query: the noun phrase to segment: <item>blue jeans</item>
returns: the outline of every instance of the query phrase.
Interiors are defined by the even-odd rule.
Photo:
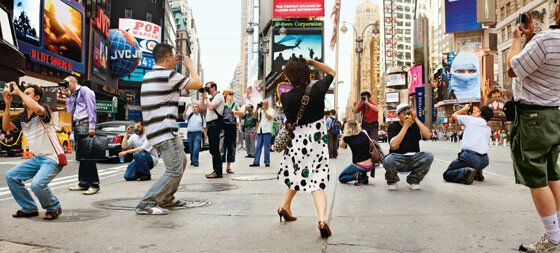
[[[62,169],[62,167],[57,165],[56,161],[50,158],[43,156],[36,156],[23,162],[6,172],[6,180],[10,190],[15,200],[22,208],[21,212],[28,213],[38,211],[36,204],[29,192],[25,187],[23,181],[32,179],[30,187],[38,199],[42,207],[49,212],[57,211],[60,206],[59,200],[53,194],[48,185],[54,177],[56,177]]]
[[[200,146],[202,134],[202,132],[188,132],[187,135],[189,148],[190,154],[190,158],[191,164],[195,164],[198,165],[199,163],[199,158]]]
[[[153,160],[151,156],[148,152],[142,151],[138,151],[133,154],[134,159],[128,166],[126,171],[124,175],[125,180],[132,181],[137,179],[142,176],[151,176],[150,171],[153,167]]]
[[[401,154],[391,153],[385,158],[383,166],[386,170],[385,178],[388,184],[392,184],[396,183],[400,180],[398,174],[400,172],[410,172],[407,178],[407,182],[410,184],[419,184],[423,179],[428,172],[432,163],[434,158],[433,154],[426,152],[419,152],[413,155],[405,155]]]
[[[143,209],[144,208],[158,206],[173,201],[174,195],[178,188],[184,172],[187,162],[182,141],[178,135],[173,138],[154,145],[154,147],[158,150],[166,168],[164,173],[150,188],[146,194],[138,204],[137,208]]]
[[[479,156],[475,154],[465,152],[461,152],[458,157],[452,162],[444,173],[443,177],[446,181],[451,182],[462,183],[464,180],[464,171],[466,167],[470,167],[478,171],[480,171],[489,165],[489,161],[488,156]]]
[[[346,183],[357,179],[357,176],[358,172],[362,172],[365,173],[369,171],[370,170],[366,170],[359,167],[354,164],[350,164],[343,170],[339,176],[339,181],[342,183]],[[366,177],[365,178],[366,183],[368,179],[367,177]]]
[[[270,141],[272,136],[271,133],[265,133],[263,134],[257,134],[257,144],[255,156],[253,164],[257,164],[257,166],[260,162],[260,158],[263,147],[264,145],[264,164],[269,166],[270,162]]]

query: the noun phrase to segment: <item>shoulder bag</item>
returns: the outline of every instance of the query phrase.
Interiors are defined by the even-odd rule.
[[[41,123],[42,124],[46,134],[57,156],[58,160],[58,165],[61,166],[65,166],[68,164],[66,155],[64,153],[58,154],[58,153],[55,146],[53,141],[51,140],[48,129],[39,116],[39,119],[38,119]],[[44,112],[47,113],[49,112]],[[54,131],[54,126],[53,129]]]
[[[272,149],[276,152],[281,152],[285,150],[287,146],[291,143],[292,137],[292,133],[296,126],[298,125],[299,121],[303,115],[305,109],[309,102],[309,98],[312,87],[314,83],[310,83],[307,87],[304,95],[302,98],[300,107],[295,124],[293,125],[286,123],[284,127],[280,130],[275,139]]]
[[[379,144],[375,141],[371,139],[367,132],[368,131],[363,130],[362,131],[368,138],[370,142],[369,151],[371,158],[373,164],[374,162],[374,167],[378,164],[383,164],[385,156]],[[372,168],[371,173],[371,177],[375,177],[375,168]]]

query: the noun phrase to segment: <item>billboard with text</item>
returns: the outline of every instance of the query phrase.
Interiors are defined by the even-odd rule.
[[[273,0],[273,17],[296,17],[300,18],[315,17],[324,17],[324,0],[308,0],[304,1],[298,0]]]
[[[323,33],[323,25],[322,21],[296,21],[292,22],[279,22],[273,30],[272,63],[272,70],[276,72],[282,72],[283,67],[292,57],[301,57],[314,59],[320,62],[324,62]],[[284,37],[279,34],[279,28],[282,23],[288,32]]]

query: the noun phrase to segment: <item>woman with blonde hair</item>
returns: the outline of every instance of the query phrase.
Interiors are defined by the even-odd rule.
[[[231,167],[231,163],[235,162],[236,147],[236,143],[238,134],[237,121],[233,124],[224,124],[223,136],[221,136],[221,146],[222,162],[227,162],[226,169],[226,173],[234,173]],[[233,112],[235,117],[234,121],[238,115],[245,114],[239,109],[239,105],[233,101],[234,97],[234,92],[229,89],[224,89],[223,94],[225,101],[224,106],[228,108]],[[226,110],[224,110],[224,118],[226,115]]]
[[[341,148],[345,148],[347,144],[350,146],[352,153],[352,163],[345,168],[341,173],[338,180],[342,183],[346,183],[351,181],[356,180],[356,185],[364,184],[368,184],[368,179],[367,172],[375,168],[373,163],[372,163],[369,151],[370,144],[370,140],[367,134],[363,131],[362,131],[360,126],[356,120],[351,119],[346,123],[344,131],[339,143]]]
[[[311,59],[297,58],[292,58],[286,65],[284,69],[285,76],[294,88],[280,96],[287,123],[293,125],[297,122],[292,133],[292,141],[283,152],[278,178],[280,183],[285,184],[288,188],[283,205],[277,210],[281,220],[295,221],[296,217],[292,216],[291,205],[292,199],[298,191],[310,192],[313,197],[319,220],[318,226],[320,233],[323,238],[330,236],[331,232],[327,223],[327,198],[324,190],[327,186],[329,179],[329,165],[327,127],[323,115],[325,97],[336,71],[324,64]],[[317,69],[326,74],[322,79],[311,85],[309,63],[313,64]],[[309,96],[308,102],[302,114],[299,113],[303,98],[307,91]]]

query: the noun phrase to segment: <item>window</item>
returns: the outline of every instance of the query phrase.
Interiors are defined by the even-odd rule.
[[[507,3],[506,6],[506,14],[509,16],[511,13],[511,3]]]
[[[506,36],[505,32],[505,28],[502,28],[501,31],[501,40],[502,42],[506,40],[507,39]]]
[[[132,10],[130,9],[125,9],[125,18],[132,18]]]
[[[146,21],[148,22],[152,22],[152,14],[148,12],[146,14]]]
[[[500,14],[501,12],[501,20],[504,20],[506,16],[505,12],[505,8],[503,5],[501,8]]]
[[[511,32],[511,25],[507,25],[506,30],[506,39],[509,39]]]

